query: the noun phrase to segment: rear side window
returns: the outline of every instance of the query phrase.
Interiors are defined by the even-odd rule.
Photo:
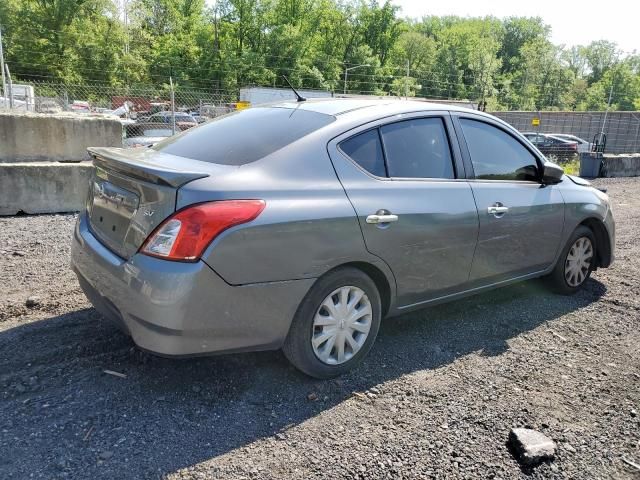
[[[386,176],[384,160],[382,149],[377,128],[373,129],[353,137],[341,143],[340,148],[343,152],[363,168],[374,175],[382,177]]]
[[[474,120],[461,118],[460,121],[475,173],[475,178],[490,180],[509,180],[536,181],[538,177],[538,167],[535,157],[523,145],[510,135],[500,129],[486,123]]]
[[[380,128],[388,165],[389,177],[418,178],[436,178],[451,179],[455,178],[450,148],[442,118],[419,118],[386,125]]]
[[[159,143],[153,148],[161,152],[216,164],[233,165],[243,165],[260,159],[333,122],[336,117],[307,110],[271,107],[273,108],[252,108],[221,117],[197,127],[192,128]]]

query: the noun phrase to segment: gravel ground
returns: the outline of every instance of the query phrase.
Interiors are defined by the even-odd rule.
[[[104,321],[87,303],[68,267],[69,240],[75,219],[73,215],[26,216],[0,219],[0,478],[432,478],[637,478],[640,474],[622,460],[640,462],[640,239],[640,179],[609,179],[596,182],[609,189],[618,223],[617,260],[613,268],[596,272],[583,291],[572,297],[552,296],[537,280],[385,321],[370,357],[355,372],[334,381],[315,381],[295,371],[278,351],[185,360],[161,359],[136,350],[130,340]],[[556,459],[530,470],[522,469],[505,445],[511,427],[528,427],[540,430],[558,443]],[[104,374],[105,368],[127,376]]]

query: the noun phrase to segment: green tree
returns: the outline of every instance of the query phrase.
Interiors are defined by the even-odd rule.
[[[171,76],[179,90],[196,88],[237,93],[239,88],[249,85],[284,86],[283,74],[299,87],[342,91],[345,70],[357,65],[367,65],[349,71],[347,89],[352,93],[363,93],[404,95],[408,86],[410,95],[473,100],[490,109],[565,109],[606,108],[608,93],[613,85],[615,109],[639,108],[638,79],[640,72],[640,55],[622,58],[615,43],[604,41],[568,48],[551,44],[549,29],[540,18],[514,17],[505,19],[424,16],[421,20],[400,19],[397,7],[389,0],[217,0],[213,5],[205,0],[131,0],[126,17],[115,0],[1,0],[0,19],[3,25],[5,56],[15,78],[24,81],[42,79],[60,81],[68,86],[96,81],[122,88],[134,85],[147,85],[162,90]]]
[[[622,61],[606,71],[603,75],[600,81],[596,82],[588,89],[584,105],[584,109],[591,110],[598,110],[605,109],[608,104],[610,94],[611,96],[611,109],[616,110],[636,110],[640,102],[640,75],[634,72],[632,62]]]
[[[587,61],[590,72],[590,82],[593,83],[598,82],[609,69],[618,61],[619,57],[618,47],[615,43],[603,40],[599,40],[591,43],[585,47],[583,47],[583,53]]]

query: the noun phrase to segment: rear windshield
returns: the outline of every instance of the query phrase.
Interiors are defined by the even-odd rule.
[[[258,160],[329,124],[336,119],[332,116],[307,110],[271,107],[273,108],[252,108],[221,117],[158,143],[153,149],[166,153],[206,162],[228,165],[241,165]]]

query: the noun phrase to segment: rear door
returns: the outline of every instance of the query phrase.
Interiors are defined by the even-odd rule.
[[[467,171],[472,172],[469,180],[478,209],[480,224],[479,237],[470,277],[471,282],[485,284],[525,275],[543,270],[552,263],[560,244],[564,222],[564,202],[558,186],[540,184],[542,163],[520,138],[503,125],[488,118],[465,113],[454,115],[454,121],[460,138]]]
[[[415,304],[458,290],[468,281],[478,230],[478,217],[471,189],[464,177],[464,169],[450,117],[446,111],[433,114],[419,114],[403,115],[366,125],[341,136],[330,143],[329,151],[338,175],[357,214],[368,250],[384,260],[391,268],[396,278],[399,305]]]

